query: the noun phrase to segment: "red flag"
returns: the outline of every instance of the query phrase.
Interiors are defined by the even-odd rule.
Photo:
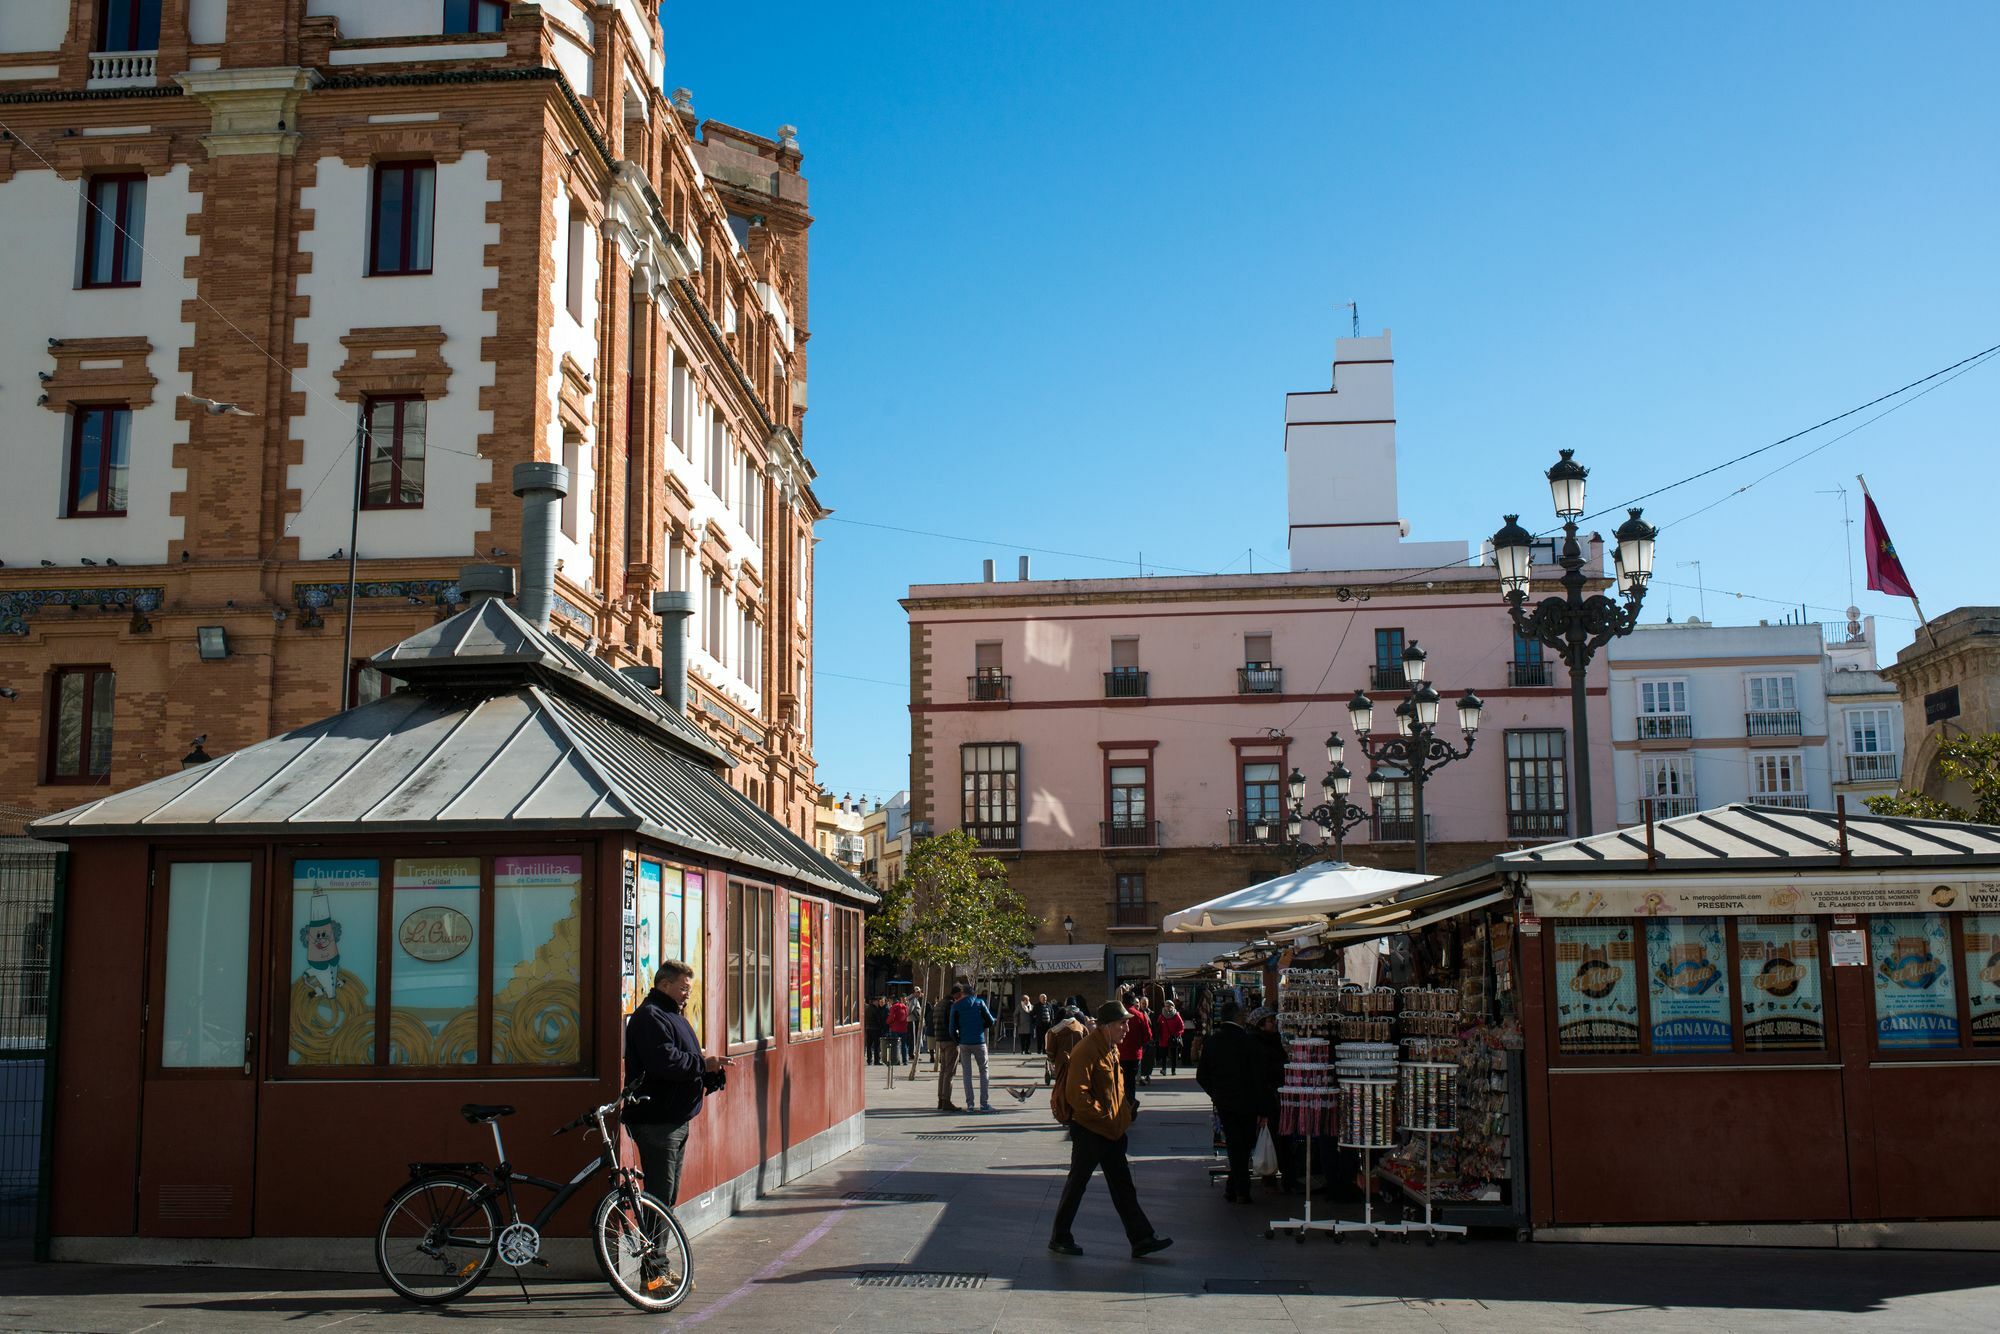
[[[1916,596],[1892,541],[1887,533],[1872,497],[1864,492],[1865,515],[1864,524],[1864,540],[1866,545],[1867,587],[1890,595],[1908,597],[1914,600]]]

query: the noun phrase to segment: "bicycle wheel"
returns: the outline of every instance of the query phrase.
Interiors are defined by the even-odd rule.
[[[598,1262],[608,1282],[626,1301],[642,1310],[657,1312],[673,1309],[692,1291],[692,1258],[685,1235],[670,1210],[655,1196],[613,1190],[598,1204],[592,1230]]]
[[[391,1198],[376,1232],[376,1262],[382,1278],[396,1293],[417,1304],[444,1304],[469,1292],[484,1279],[495,1259],[500,1217],[492,1201],[480,1194],[481,1187],[470,1179],[433,1175],[408,1183]]]

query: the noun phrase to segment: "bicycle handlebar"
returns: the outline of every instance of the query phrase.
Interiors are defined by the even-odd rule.
[[[626,1107],[642,1104],[650,1100],[648,1096],[636,1093],[636,1085],[623,1090],[613,1101],[582,1114],[553,1132],[553,1136],[560,1136],[574,1129],[584,1128],[600,1122],[606,1116],[619,1111]]]

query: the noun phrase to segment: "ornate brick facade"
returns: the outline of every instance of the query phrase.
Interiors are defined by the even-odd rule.
[[[117,675],[108,770],[90,781],[121,787],[173,770],[197,735],[215,755],[336,709],[348,675],[343,639],[360,407],[371,395],[416,395],[429,415],[421,505],[361,512],[353,659],[407,636],[451,605],[461,564],[512,559],[521,511],[506,482],[518,461],[564,461],[575,471],[556,606],[556,628],[622,668],[660,661],[650,593],[673,585],[698,593],[689,712],[739,760],[733,782],[808,837],[816,799],[811,748],[811,526],[822,516],[803,449],[808,209],[797,143],[700,122],[660,90],[658,3],[514,5],[500,32],[438,35],[436,7],[237,0],[227,6],[227,42],[211,31],[218,5],[165,0],[158,48],[111,79],[93,53],[98,0],[77,0],[56,48],[0,53],[0,211],[8,233],[38,238],[11,257],[0,413],[29,466],[0,499],[0,683],[19,692],[0,704],[0,802],[39,812],[74,803],[76,787],[52,785],[53,675],[66,666],[110,666]],[[138,284],[96,291],[84,282],[79,237],[94,218],[78,187],[115,172],[147,181]],[[377,167],[410,160],[433,164],[428,270],[370,276]],[[123,514],[72,518],[76,405],[129,408],[129,469]],[[197,626],[223,627],[229,656],[204,661],[195,644]]]

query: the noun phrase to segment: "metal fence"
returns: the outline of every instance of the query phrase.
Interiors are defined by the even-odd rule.
[[[54,965],[61,923],[58,888],[64,857],[60,846],[24,839],[0,838],[0,1240],[23,1240],[37,1235],[39,1187],[45,1168],[43,1125],[56,1009]]]

